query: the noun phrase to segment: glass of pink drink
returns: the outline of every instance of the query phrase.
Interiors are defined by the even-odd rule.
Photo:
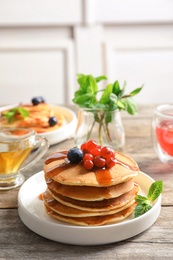
[[[160,160],[164,163],[173,164],[173,104],[167,104],[165,105],[161,105],[156,108],[154,112],[154,115],[152,125],[152,130],[154,146],[156,152]]]

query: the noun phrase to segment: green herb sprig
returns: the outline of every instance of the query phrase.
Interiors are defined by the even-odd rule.
[[[128,112],[129,114],[133,115],[137,113],[137,106],[132,97],[136,95],[141,91],[143,86],[135,89],[128,94],[125,93],[126,87],[126,83],[125,81],[122,88],[117,80],[113,83],[108,84],[105,88],[99,89],[98,83],[103,80],[107,80],[107,77],[104,75],[97,77],[91,75],[77,74],[77,81],[79,85],[79,89],[74,93],[74,98],[71,100],[80,107],[83,108],[90,109],[94,116],[93,118],[93,122],[91,123],[91,127],[87,134],[85,142],[91,138],[93,129],[96,124],[98,124],[98,136],[100,145],[103,145],[104,141],[103,140],[103,135],[105,135],[109,143],[114,146],[114,142],[111,137],[109,129],[109,125],[113,120],[113,114],[110,112],[118,110],[119,111],[124,110]],[[117,149],[119,148],[117,143]]]
[[[129,114],[133,115],[137,113],[137,107],[134,101],[133,101],[132,97],[139,93],[142,89],[143,86],[140,87],[135,89],[128,94],[125,94],[126,86],[126,82],[124,82],[124,84],[122,88],[121,89],[120,85],[118,81],[116,81],[113,83],[109,84],[103,89],[99,90],[98,83],[103,80],[107,79],[108,78],[104,75],[97,77],[90,75],[78,74],[77,76],[77,80],[79,84],[79,89],[75,92],[74,97],[72,101],[81,107],[97,109],[103,109],[109,111],[116,110],[116,109],[120,110],[124,110],[128,112]]]
[[[14,121],[16,116],[16,115],[20,114],[23,118],[25,118],[29,116],[29,111],[21,107],[16,107],[18,108],[14,108],[7,111],[2,114],[2,117],[7,119],[8,121],[8,123],[10,123]]]
[[[135,218],[140,216],[147,212],[148,211],[152,208],[152,204],[151,203],[155,201],[159,196],[162,193],[163,189],[163,183],[160,179],[160,181],[153,182],[149,189],[147,196],[147,197],[139,195],[138,195],[135,197],[135,201],[138,203],[135,208],[134,215]]]

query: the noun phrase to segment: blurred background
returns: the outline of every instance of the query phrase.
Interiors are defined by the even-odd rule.
[[[141,104],[161,103],[172,102],[173,96],[173,0],[167,0],[94,0],[0,0],[0,104],[8,104],[22,102],[30,102],[31,98],[38,95],[44,96],[48,102],[66,105],[70,104],[74,92],[78,87],[76,80],[76,73],[91,74],[95,76],[107,75],[111,84],[118,79],[122,85],[125,80],[127,84],[127,92],[144,84],[144,90],[136,97],[136,101]]]

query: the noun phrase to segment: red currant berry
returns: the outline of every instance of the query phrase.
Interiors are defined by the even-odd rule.
[[[92,169],[94,165],[93,161],[89,160],[85,160],[87,161],[84,161],[84,168],[88,170],[91,170]]]
[[[83,159],[83,161],[89,160],[93,161],[93,155],[88,153],[85,153]]]
[[[85,150],[86,148],[86,143],[82,143],[84,144],[81,144],[80,148],[81,150]]]
[[[115,157],[115,151],[112,149],[108,147],[104,146],[103,148],[102,146],[101,152],[102,153],[100,153],[103,158],[108,159],[112,157]]]
[[[94,156],[100,156],[101,149],[100,149],[96,147],[96,148],[93,149],[89,152]]]
[[[116,162],[116,159],[112,157],[111,158],[106,160],[106,166],[109,168],[113,168],[111,167],[115,166]]]
[[[93,140],[89,140],[86,144],[86,149],[87,151],[91,151],[93,149],[97,147],[97,143]]]
[[[95,156],[93,161],[95,166],[100,167],[98,168],[103,168],[105,166],[106,162],[107,161],[103,158],[99,156]]]

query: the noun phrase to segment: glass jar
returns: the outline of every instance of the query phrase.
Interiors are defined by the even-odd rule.
[[[125,140],[125,134],[121,119],[121,115],[119,110],[107,111],[108,110],[96,109],[84,108],[80,108],[78,112],[78,122],[74,138],[75,143],[77,147],[80,147],[80,145],[88,140],[94,140],[99,144],[103,146],[107,146],[114,149],[115,150],[119,150],[124,146]]]
[[[173,105],[171,104],[164,104],[157,107],[156,108],[154,112],[152,123],[152,135],[154,147],[159,159],[164,163],[173,164]]]

